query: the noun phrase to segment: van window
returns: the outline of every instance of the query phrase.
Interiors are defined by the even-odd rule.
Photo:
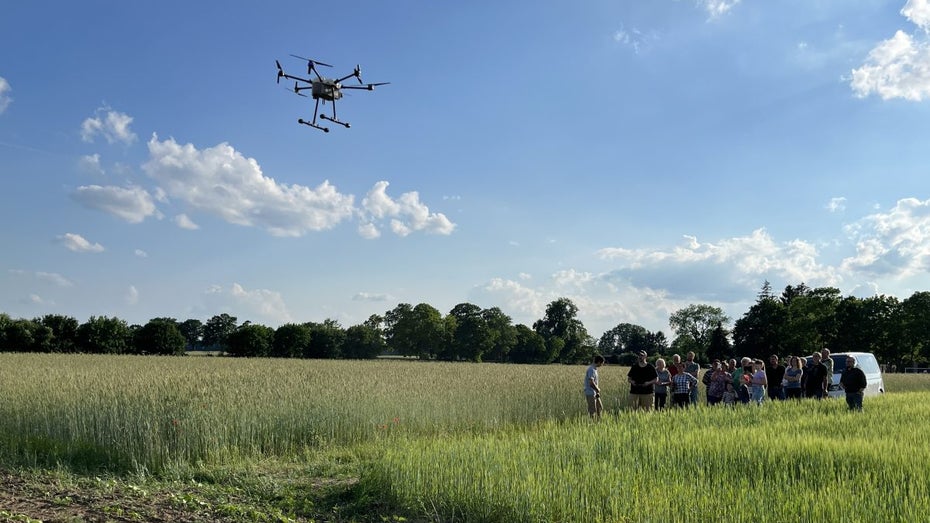
[[[874,356],[870,355],[863,355],[858,357],[857,358],[857,363],[860,368],[867,374],[876,374],[880,373],[880,369],[878,364]]]

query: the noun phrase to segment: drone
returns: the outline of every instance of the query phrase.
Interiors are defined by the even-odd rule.
[[[357,64],[353,72],[343,77],[336,79],[325,78],[319,72],[316,66],[333,67],[329,64],[291,54],[291,56],[307,62],[307,75],[311,78],[302,78],[285,73],[280,63],[276,59],[277,73],[276,83],[280,83],[282,77],[294,81],[293,92],[300,96],[307,97],[301,91],[310,90],[315,103],[313,119],[309,121],[299,118],[298,123],[329,133],[329,128],[317,124],[320,102],[332,102],[332,117],[324,113],[319,114],[319,118],[350,129],[350,123],[339,120],[336,115],[336,100],[341,99],[343,95],[342,90],[365,90],[372,91],[375,87],[388,84],[391,82],[371,83],[364,83],[361,78],[361,68]],[[342,82],[353,77],[357,79],[359,85],[343,85]]]

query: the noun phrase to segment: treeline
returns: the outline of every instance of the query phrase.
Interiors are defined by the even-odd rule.
[[[363,323],[345,328],[335,320],[285,324],[275,329],[221,313],[204,322],[197,319],[154,318],[144,325],[131,325],[116,317],[92,317],[82,324],[70,316],[48,315],[33,319],[14,319],[0,313],[0,351],[181,355],[192,350],[209,350],[242,357],[324,358],[364,359],[387,355],[454,361],[485,361],[527,363],[575,363],[587,361],[595,353],[603,354],[613,363],[632,364],[631,352],[643,350],[654,356],[694,352],[702,363],[717,358],[804,355],[820,350],[873,352],[882,364],[926,367],[930,361],[930,292],[917,292],[903,301],[890,296],[844,297],[833,287],[810,288],[803,284],[788,286],[777,296],[766,281],[750,309],[732,324],[720,308],[704,304],[690,305],[673,313],[668,320],[675,337],[670,344],[663,332],[653,332],[633,323],[620,323],[595,340],[577,317],[579,308],[570,300],[562,297],[548,304],[544,317],[530,325],[516,324],[497,307],[485,309],[468,302],[457,305],[445,315],[429,304],[400,304],[381,315],[373,315]]]

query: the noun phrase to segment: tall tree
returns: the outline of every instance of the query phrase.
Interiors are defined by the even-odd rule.
[[[275,330],[272,349],[270,355],[274,357],[285,358],[291,358],[300,357],[309,351],[312,337],[310,325],[289,323],[282,325]]]
[[[133,339],[134,353],[141,354],[170,355],[184,355],[187,344],[176,320],[168,318],[154,318],[133,333]]]
[[[77,332],[77,344],[80,351],[88,353],[121,354],[126,352],[130,348],[132,335],[128,324],[123,320],[116,317],[99,317],[91,316],[87,321],[79,326]]]
[[[250,323],[246,322],[235,330],[227,335],[225,341],[228,354],[232,356],[241,357],[261,357],[270,355],[273,343],[274,333],[274,329],[263,325]]]
[[[380,355],[386,348],[386,344],[380,330],[366,322],[362,324],[351,326],[345,330],[345,339],[343,346],[342,354],[344,358],[355,359],[373,359]]]
[[[703,304],[693,304],[675,312],[670,316],[669,323],[671,328],[679,338],[684,338],[679,343],[679,347],[687,347],[695,352],[699,359],[704,359],[710,344],[711,334],[718,324],[724,326],[729,325],[730,319],[719,307]]]
[[[320,323],[311,322],[304,324],[310,329],[310,342],[303,356],[310,358],[329,359],[341,357],[342,353],[343,344],[345,340],[345,331],[337,321],[332,319],[327,319]]]
[[[49,314],[44,316],[38,321],[43,325],[50,329],[52,333],[51,352],[71,353],[76,351],[77,330],[79,326],[79,322],[73,317],[61,315]]]
[[[563,363],[576,363],[584,359],[582,348],[588,334],[582,322],[577,318],[578,308],[570,299],[562,297],[552,302],[547,306],[544,317],[533,324],[533,329],[544,338],[550,349],[557,354],[556,360]]]
[[[517,363],[547,363],[551,362],[554,356],[547,348],[546,340],[537,332],[522,324],[515,325],[515,343],[509,354],[510,361]]]
[[[491,331],[492,343],[491,349],[487,353],[486,360],[489,360],[501,362],[506,360],[509,353],[515,345],[517,341],[517,335],[516,330],[512,323],[512,319],[501,311],[498,307],[493,307],[482,311],[482,315]]]
[[[421,303],[411,308],[409,304],[401,304],[396,308],[385,315],[385,322],[390,326],[386,329],[389,348],[399,354],[409,356],[415,356],[421,359],[430,359],[444,350],[446,339],[446,325],[440,312],[429,304]]]
[[[188,319],[178,325],[180,331],[185,340],[188,350],[200,350],[202,347],[202,340],[204,332],[204,324],[198,319]]]
[[[226,313],[221,314],[211,317],[204,326],[203,331],[203,346],[211,350],[227,350],[226,337],[237,329],[237,318]]]
[[[456,320],[452,324],[449,355],[453,358],[458,358],[470,361],[480,362],[484,354],[490,351],[493,346],[493,335],[481,308],[471,303],[461,303],[452,308],[449,314]]]

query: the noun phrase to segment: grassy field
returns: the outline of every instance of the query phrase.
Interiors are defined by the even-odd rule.
[[[914,421],[930,416],[930,376],[886,375],[887,395],[866,401],[865,413],[848,413],[843,401],[789,403],[644,414],[624,411],[626,368],[606,367],[600,372],[609,415],[598,425],[583,415],[582,367],[386,361],[345,361],[0,354],[0,471],[11,488],[0,496],[0,520],[26,521],[30,518],[96,520],[281,521],[402,519],[430,521],[792,521],[803,520],[884,521],[920,520],[930,510],[930,428]]]

